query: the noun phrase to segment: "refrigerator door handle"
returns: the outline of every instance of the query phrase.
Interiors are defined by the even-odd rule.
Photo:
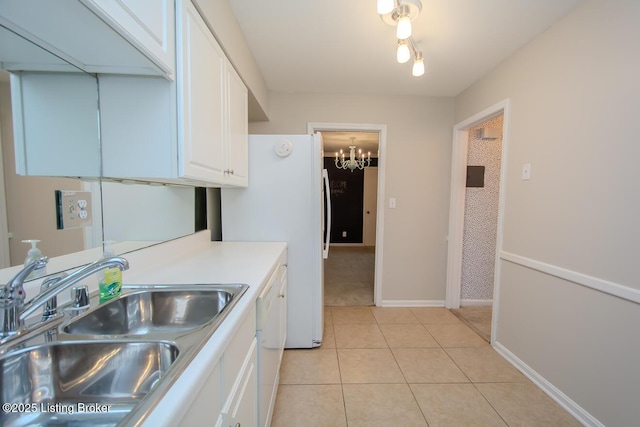
[[[323,250],[323,260],[328,258],[330,240],[331,226],[332,219],[331,218],[331,197],[329,179],[327,170],[323,169],[322,173],[324,184],[324,189],[326,205],[326,217],[325,219],[326,223],[326,227],[325,240]]]

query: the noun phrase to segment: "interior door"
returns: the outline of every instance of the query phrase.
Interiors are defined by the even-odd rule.
[[[378,174],[378,167],[366,167],[364,170],[364,177],[363,224],[363,244],[366,246],[375,246],[376,238],[376,226],[377,214],[376,210],[377,204]]]

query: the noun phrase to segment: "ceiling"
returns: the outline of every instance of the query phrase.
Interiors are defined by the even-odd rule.
[[[336,152],[343,150],[347,159],[349,156],[349,146],[354,145],[363,151],[367,156],[370,151],[372,159],[378,157],[379,132],[356,132],[334,131],[322,131],[324,157],[334,157]]]
[[[422,11],[413,22],[413,40],[424,55],[426,71],[424,76],[415,78],[411,74],[411,62],[399,65],[395,58],[396,43],[395,28],[385,24],[376,13],[376,0],[281,0],[277,1],[229,0],[270,91],[326,93],[383,94],[455,97],[578,4],[582,0],[422,0]]]

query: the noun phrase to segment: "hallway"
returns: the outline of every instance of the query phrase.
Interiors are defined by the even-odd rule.
[[[280,383],[272,423],[273,427],[325,426],[330,427],[385,426],[581,426],[576,420],[500,356],[483,340],[448,310],[442,308],[325,307],[325,337],[321,348],[285,351],[280,372]]]
[[[328,259],[324,260],[324,306],[373,306],[374,300],[375,248],[362,246],[334,246],[330,248]]]

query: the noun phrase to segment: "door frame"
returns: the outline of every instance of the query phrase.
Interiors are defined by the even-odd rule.
[[[322,122],[308,122],[307,127],[307,132],[311,134],[316,132],[329,131],[379,132],[378,178],[376,218],[376,236],[375,259],[374,286],[374,306],[380,306],[382,299],[382,276],[383,254],[384,226],[384,190],[385,174],[386,160],[385,162],[386,150],[387,126],[382,124],[344,123]]]
[[[453,135],[449,229],[445,307],[456,309],[460,307],[461,293],[462,261],[466,183],[466,174],[468,147],[469,129],[501,114],[503,115],[503,127],[499,199],[496,249],[494,260],[494,277],[492,326],[491,339],[493,344],[495,337],[499,299],[500,273],[500,254],[502,250],[503,240],[504,212],[506,185],[507,161],[510,115],[510,100],[507,98],[454,125]]]
[[[363,213],[362,218],[363,216],[362,237],[363,235],[362,242],[363,246],[366,246],[365,238],[367,235],[366,227],[367,221],[367,215],[365,206],[366,206],[368,200],[367,193],[367,188],[366,181],[367,170],[372,170],[374,167],[376,171],[376,216],[377,214],[377,184],[378,166],[372,166],[364,169],[365,179],[364,177],[363,196]],[[376,218],[376,229],[377,227],[377,216]]]

